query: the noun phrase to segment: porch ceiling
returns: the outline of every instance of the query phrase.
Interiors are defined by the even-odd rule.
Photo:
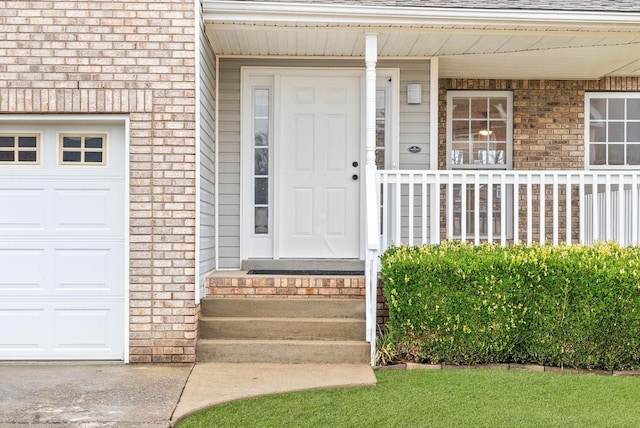
[[[281,4],[245,3],[241,11],[233,7],[237,2],[205,2],[205,19],[207,35],[216,53],[222,56],[283,56],[363,58],[366,32],[378,32],[378,49],[380,58],[440,57],[440,77],[473,78],[556,79],[595,79],[607,76],[623,76],[640,75],[640,14],[602,14],[574,13],[570,15],[541,13],[529,14],[525,11],[487,11],[479,12],[469,15],[469,11],[439,10],[427,15],[422,7],[420,16],[404,11],[407,15],[389,14],[390,8],[324,7],[286,8]]]

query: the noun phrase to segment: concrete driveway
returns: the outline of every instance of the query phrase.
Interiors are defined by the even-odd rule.
[[[58,427],[62,425],[78,427],[167,427],[192,369],[193,364],[170,365],[166,364],[144,365],[136,364],[79,362],[75,363],[0,363],[0,427]]]

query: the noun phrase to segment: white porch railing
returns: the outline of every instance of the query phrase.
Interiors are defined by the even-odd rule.
[[[369,242],[367,255],[368,337],[375,338],[376,326],[378,255],[392,244],[437,244],[443,239],[457,239],[478,244],[482,242],[498,243],[503,246],[519,243],[558,244],[562,242],[569,244],[614,240],[625,246],[638,244],[640,240],[638,218],[640,210],[640,172],[624,171],[478,171],[459,170],[417,171],[378,170],[375,174],[375,209],[372,202],[371,177],[367,176],[367,237],[380,236],[379,246]]]

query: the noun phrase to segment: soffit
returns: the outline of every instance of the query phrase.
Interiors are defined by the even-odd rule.
[[[454,11],[438,19],[406,15],[390,17],[368,15],[359,20],[357,15],[336,14],[333,19],[316,7],[310,14],[283,14],[283,9],[261,14],[254,11],[217,13],[213,10],[205,11],[206,32],[215,52],[221,56],[293,57],[364,57],[365,33],[372,32],[378,33],[378,52],[380,58],[409,58],[440,57],[440,77],[479,78],[595,79],[605,76],[619,76],[640,75],[640,23],[629,19],[608,22],[605,16],[588,15],[589,19],[568,21],[554,20],[539,14],[527,19],[519,19],[513,14],[492,20],[490,15],[475,16],[461,15],[458,20]]]

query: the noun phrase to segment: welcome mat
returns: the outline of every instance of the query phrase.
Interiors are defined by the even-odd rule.
[[[285,275],[308,276],[364,276],[364,271],[355,271],[333,270],[274,270],[254,269],[247,272],[248,275]]]

